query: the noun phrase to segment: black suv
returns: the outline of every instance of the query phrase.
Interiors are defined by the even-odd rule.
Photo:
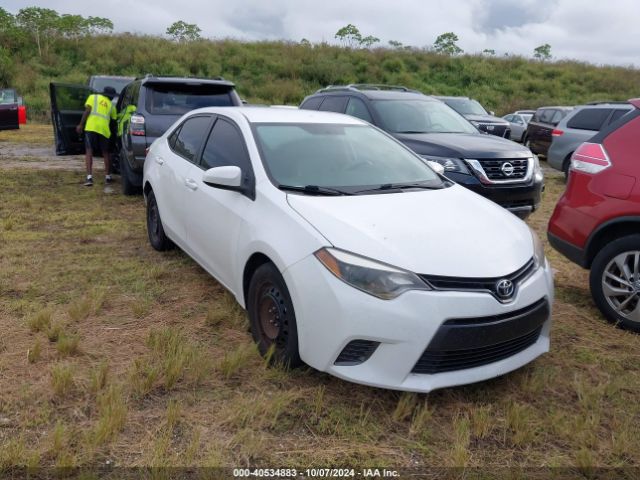
[[[303,109],[338,112],[358,117],[386,131],[425,159],[438,162],[444,167],[446,176],[460,184],[492,200],[523,218],[536,209],[539,203],[543,186],[543,176],[536,157],[526,148],[509,140],[481,133],[462,116],[442,102],[419,92],[402,87],[355,84],[344,86],[332,86],[319,90],[314,94],[305,98],[299,108]]]
[[[493,135],[509,139],[511,134],[511,127],[509,123],[502,118],[496,117],[493,112],[488,112],[477,100],[466,97],[444,96],[433,96],[444,102],[463,116],[481,131]]]
[[[140,192],[142,184],[142,174],[147,148],[184,114],[198,108],[213,106],[240,106],[242,102],[235,90],[234,84],[221,78],[207,79],[172,77],[148,75],[130,82],[122,91],[116,105],[118,116],[117,125],[113,126],[116,141],[114,164],[120,168],[123,193],[132,194]],[[75,127],[79,122],[87,96],[93,92],[89,87],[84,86],[53,83],[51,87],[52,114],[56,141],[56,151],[57,155],[78,154],[85,152],[82,137],[75,132]]]

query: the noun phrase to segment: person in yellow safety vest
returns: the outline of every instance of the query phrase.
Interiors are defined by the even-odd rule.
[[[85,131],[85,159],[87,174],[84,186],[93,186],[92,166],[93,162],[93,151],[97,146],[101,151],[103,156],[105,169],[105,184],[112,183],[111,172],[111,161],[109,149],[109,139],[111,135],[110,128],[110,121],[117,118],[115,106],[112,105],[111,99],[117,94],[113,87],[106,86],[102,94],[98,93],[93,94],[88,97],[85,103],[86,108],[76,129],[78,135]]]

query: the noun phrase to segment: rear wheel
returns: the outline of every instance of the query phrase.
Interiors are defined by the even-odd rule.
[[[158,251],[163,251],[171,249],[174,245],[172,241],[166,236],[162,223],[159,210],[155,196],[152,190],[147,194],[147,228],[149,241],[153,248]]]
[[[288,367],[293,368],[300,366],[302,362],[299,355],[296,318],[291,299],[284,280],[276,267],[271,263],[267,263],[260,266],[254,273],[251,279],[248,291],[247,307],[249,316],[252,336],[257,345],[261,355],[269,357],[270,361],[282,364]]]
[[[570,159],[572,154],[569,154],[565,159],[562,166],[562,170],[564,174],[564,179],[565,183],[567,183],[569,175],[569,171],[571,163]]]
[[[590,286],[595,303],[609,321],[620,327],[640,333],[640,235],[630,235],[608,243],[596,256],[593,262],[590,274]]]

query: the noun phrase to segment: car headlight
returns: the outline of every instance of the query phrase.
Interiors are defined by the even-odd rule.
[[[446,172],[455,172],[460,173],[469,174],[469,171],[463,160],[456,158],[443,157],[424,155],[419,155],[423,158],[427,160],[436,162],[443,166]]]
[[[395,298],[408,290],[430,290],[427,284],[414,273],[384,264],[358,255],[334,248],[323,248],[315,252],[316,257],[331,273],[344,282],[364,292],[381,299],[387,300]]]
[[[544,247],[538,235],[530,227],[530,232],[531,232],[534,250],[534,262],[537,268],[545,265],[545,258]]]
[[[533,157],[534,167],[534,171],[535,181],[538,182],[542,182],[544,179],[544,175],[540,165],[538,156],[533,154],[532,159]]]
[[[470,120],[470,123],[474,125],[475,127],[479,127],[481,125],[480,123],[476,121]]]

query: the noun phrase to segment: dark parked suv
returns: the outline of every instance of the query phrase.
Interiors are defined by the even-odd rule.
[[[571,112],[574,107],[560,106],[554,107],[544,107],[538,108],[531,119],[523,136],[523,144],[529,148],[534,153],[546,156],[549,148],[551,144],[555,128],[561,120]]]
[[[493,135],[509,139],[511,134],[511,126],[509,122],[502,118],[496,117],[493,112],[488,112],[477,100],[466,97],[444,96],[433,96],[442,101],[462,115],[481,131]]]
[[[116,158],[119,164],[123,193],[128,194],[138,193],[142,185],[142,172],[147,148],[184,114],[194,109],[212,106],[238,106],[242,104],[240,97],[236,93],[234,84],[221,78],[208,79],[170,77],[148,75],[130,82],[122,91],[116,105],[118,116],[117,126],[114,126],[116,139]],[[92,90],[85,86],[58,84],[51,84],[52,108],[56,133],[56,151],[58,155],[83,153],[84,149],[82,138],[74,132],[84,108],[84,102]]]
[[[462,116],[442,102],[419,92],[402,87],[357,84],[359,85],[333,86],[320,90],[304,99],[299,108],[305,109],[345,113],[367,121],[389,133],[427,160],[438,162],[444,167],[446,176],[460,184],[492,200],[521,217],[525,217],[538,207],[543,185],[543,177],[535,156],[526,148],[509,140],[481,133]]]

